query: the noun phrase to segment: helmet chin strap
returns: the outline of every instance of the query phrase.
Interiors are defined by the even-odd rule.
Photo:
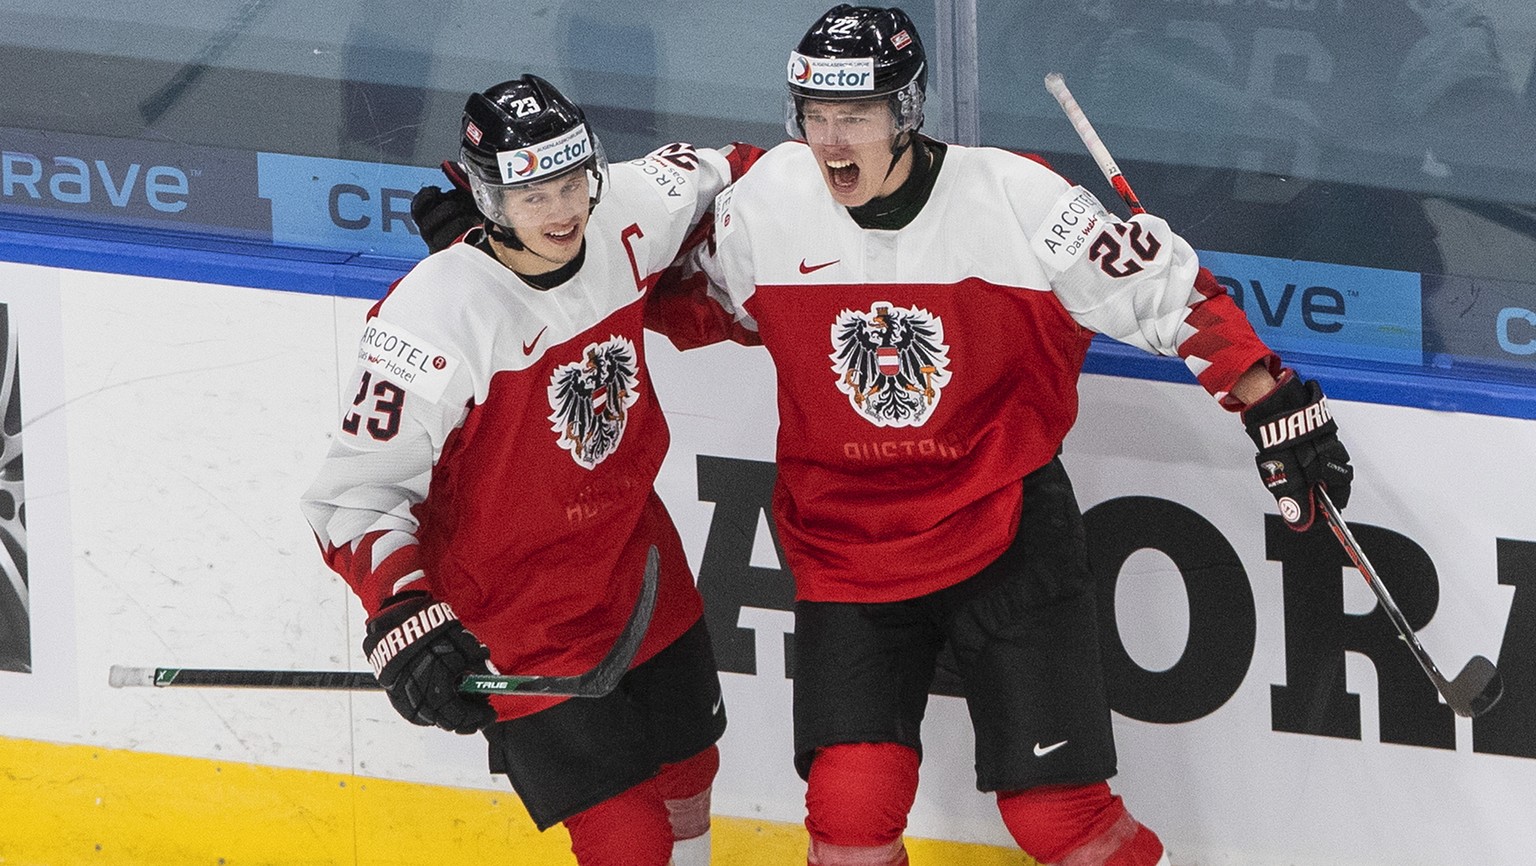
[[[905,133],[905,141],[901,141],[901,135],[898,135],[897,142],[893,142],[891,149],[892,154],[890,162],[884,179],[888,179],[894,170],[901,157],[912,146],[915,134],[909,131]]]
[[[496,241],[505,245],[515,251],[527,252],[551,264],[559,266],[566,263],[540,253],[524,244],[517,236],[515,231],[488,220],[484,223],[487,236]]]
[[[516,235],[513,230],[487,219],[484,223],[484,230],[489,237],[503,244],[516,251],[522,251],[527,248]]]
[[[565,262],[549,257],[526,245],[518,238],[514,230],[505,227],[488,220],[484,223],[487,236],[503,244],[516,251],[525,251],[554,265],[563,265]]]

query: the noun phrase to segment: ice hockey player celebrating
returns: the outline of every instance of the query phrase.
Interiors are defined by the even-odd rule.
[[[744,153],[672,144],[633,162],[610,166],[583,112],[543,79],[527,74],[470,96],[463,115],[460,163],[484,221],[416,266],[369,311],[340,431],[302,506],[328,562],[352,587],[369,616],[364,647],[394,707],[412,723],[487,736],[491,771],[506,774],[541,830],[563,821],[582,866],[702,866],[708,862],[710,796],[725,719],[713,651],[701,618],[702,606],[674,524],[652,487],[670,439],[645,363],[643,324],[674,321],[690,340],[707,321],[661,315],[650,292],[724,185],[743,168]],[[455,690],[463,674],[501,671],[562,677],[591,669],[614,643],[636,602],[649,547],[660,550],[659,590],[652,620],[631,669],[615,691],[602,698],[465,697]]]
[[[746,326],[756,327],[777,368],[780,415],[774,514],[796,586],[794,724],[797,769],[808,782],[809,864],[891,866],[907,862],[902,836],[917,787],[920,725],[940,648],[952,646],[975,731],[978,788],[995,793],[1004,823],[1023,850],[1044,864],[1147,866],[1167,862],[1160,838],[1133,818],[1106,782],[1117,770],[1081,516],[1058,453],[1077,413],[1077,380],[1093,333],[1102,333],[1153,353],[1183,357],[1205,389],[1242,418],[1260,448],[1260,473],[1291,527],[1305,530],[1313,521],[1315,485],[1325,485],[1336,503],[1347,499],[1352,471],[1319,387],[1282,366],[1182,238],[1151,214],[1123,221],[1041,163],[1003,150],[947,145],[921,135],[927,67],[919,32],[900,9],[839,5],[817,20],[787,60],[791,141],[773,148],[716,202],[714,255],[699,262]]]

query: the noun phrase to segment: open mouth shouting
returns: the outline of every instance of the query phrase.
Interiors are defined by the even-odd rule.
[[[854,196],[858,190],[860,174],[860,169],[857,163],[850,159],[828,159],[824,164],[829,185],[835,197],[840,200]]]

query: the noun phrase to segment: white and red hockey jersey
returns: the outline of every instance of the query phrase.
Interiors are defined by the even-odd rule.
[[[790,141],[767,152],[741,180],[722,192],[715,207],[715,252],[698,263],[742,323],[757,330],[777,366],[779,418],[775,515],[799,598],[820,601],[888,601],[914,597],[966,579],[997,557],[1013,539],[1022,501],[1020,479],[1055,456],[1077,413],[1077,382],[1091,336],[1099,332],[1157,354],[1182,356],[1208,390],[1236,409],[1226,391],[1254,363],[1279,364],[1236,306],[1199,266],[1193,249],[1156,216],[1116,219],[1090,194],[1033,160],[1003,150],[948,146],[926,206],[899,230],[862,229],[829,195],[809,147]]]
[[[643,326],[670,323],[686,346],[723,338],[732,322],[715,306],[662,310],[655,283],[699,227],[717,192],[748,163],[750,150],[738,146],[731,155],[674,143],[643,158],[610,166],[607,187],[586,228],[584,262],[569,280],[547,291],[531,286],[471,243],[459,242],[417,264],[368,314],[348,395],[355,394],[330,452],[301,505],[329,565],[350,584],[370,616],[397,591],[422,588],[450,604],[466,627],[488,646],[496,669],[514,674],[571,675],[590,669],[609,649],[635,605],[649,545],[657,545],[661,561],[659,594],[651,625],[635,659],[636,665],[671,643],[701,615],[702,605],[674,525],[652,487],[670,438],[646,368]],[[549,707],[560,698],[493,696],[502,719]]]

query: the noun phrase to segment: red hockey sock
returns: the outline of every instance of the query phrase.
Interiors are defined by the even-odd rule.
[[[665,765],[653,780],[668,811],[674,838],[678,840],[695,839],[710,830],[710,812],[712,783],[719,769],[719,749],[714,745],[680,762]]]
[[[1138,823],[1126,810],[1121,799],[1111,793],[1107,782],[1083,786],[1046,786],[1022,791],[998,792],[998,804],[1004,822],[1020,848],[1042,863],[1054,866],[1155,866],[1164,849],[1155,833]]]
[[[806,825],[811,838],[808,863],[818,866],[903,866],[908,863],[902,837],[917,788],[919,759],[914,749],[891,743],[853,743],[830,746],[819,750],[811,766],[806,796],[807,810]]]
[[[652,778],[563,821],[571,837],[571,848],[580,866],[666,866],[671,856],[674,839],[668,811]]]

